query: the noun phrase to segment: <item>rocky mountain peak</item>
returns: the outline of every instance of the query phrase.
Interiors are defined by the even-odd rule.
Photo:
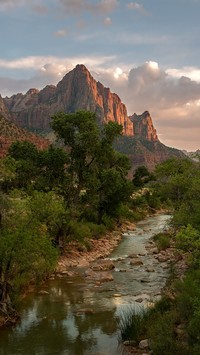
[[[32,88],[28,90],[26,94],[27,95],[34,95],[39,93],[39,90],[35,88]]]
[[[140,138],[146,140],[151,141],[158,141],[158,138],[156,130],[153,125],[153,122],[149,112],[148,111],[144,111],[141,115],[137,115],[135,112],[130,118],[130,119],[133,123],[134,128],[134,132],[135,136],[142,137]]]
[[[117,122],[123,126],[124,134],[128,136],[134,136],[153,141],[158,139],[156,132],[153,126],[152,120],[148,111],[139,116],[135,114],[128,118],[126,107],[117,94],[111,92],[109,88],[104,87],[102,83],[96,81],[92,76],[88,69],[82,64],[78,64],[75,68],[66,74],[60,82],[56,86],[52,85],[48,85],[40,91],[34,88],[29,89],[25,95],[21,94],[14,95],[10,98],[5,97],[4,102],[14,122],[25,128],[48,131],[50,128],[49,124],[52,115],[59,111],[68,112],[75,112],[81,110],[91,111],[95,113],[99,124],[111,121]]]

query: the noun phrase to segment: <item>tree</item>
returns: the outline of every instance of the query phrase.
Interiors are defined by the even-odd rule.
[[[10,200],[11,205],[5,219],[4,215],[1,222],[0,237],[0,303],[4,305],[4,312],[6,311],[10,301],[10,297],[13,300],[20,291],[21,287],[34,280],[41,279],[51,271],[53,270],[57,257],[57,250],[53,247],[46,228],[45,223],[41,223],[35,214],[30,209],[27,203],[27,201],[19,198],[15,199]]]
[[[195,228],[200,229],[200,222],[199,218],[200,208],[200,167],[199,163],[194,162],[187,159],[171,159],[156,167],[155,175],[157,178],[157,188],[162,199],[170,201],[174,209],[173,221],[176,226],[187,226],[187,224],[191,224]]]
[[[19,141],[15,141],[10,147],[8,152],[10,157],[15,160],[15,179],[14,181],[15,187],[20,188],[26,188],[31,185],[35,178],[39,176],[39,171],[40,173],[38,161],[39,163],[39,160],[40,154],[36,147],[33,143],[26,141],[21,142]]]
[[[150,181],[151,178],[152,180],[152,176],[148,170],[145,166],[141,166],[136,169],[136,170],[133,177],[133,183],[135,187],[139,188],[143,187],[146,183]]]
[[[81,191],[84,187],[88,174],[96,156],[96,152],[98,151],[99,140],[99,136],[100,132],[95,119],[95,114],[90,112],[79,111],[76,113],[67,114],[61,113],[57,114],[52,117],[52,121],[51,125],[57,135],[58,138],[63,140],[68,150],[69,156],[68,167],[67,171],[69,175],[68,181],[70,184],[71,193],[71,197],[70,204],[77,205]]]
[[[122,126],[114,122],[110,122],[104,125],[101,130],[97,124],[94,113],[82,111],[77,112],[69,114],[59,113],[53,117],[51,126],[55,131],[59,139],[63,140],[68,151],[68,155],[69,159],[67,167],[67,172],[70,177],[71,198],[68,202],[68,205],[77,209],[78,205],[83,209],[88,210],[93,210],[92,214],[98,223],[102,222],[103,213],[114,215],[120,203],[128,198],[130,194],[130,185],[127,179],[127,173],[130,168],[130,164],[127,157],[115,151],[112,146],[115,138],[122,134]]]

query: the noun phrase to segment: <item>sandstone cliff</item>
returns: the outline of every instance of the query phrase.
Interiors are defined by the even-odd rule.
[[[111,120],[122,124],[125,134],[132,136],[133,134],[133,124],[127,114],[127,111],[125,106],[117,95],[112,93],[109,88],[105,88],[101,83],[96,81],[84,65],[77,65],[75,69],[66,74],[63,79],[59,82],[57,86],[50,85],[46,86],[43,90],[39,91],[35,89],[30,89],[25,95],[21,94],[13,95],[12,97],[4,99],[5,104],[12,118],[12,120],[21,126],[30,129],[42,130],[46,131],[49,130],[49,124],[51,116],[58,111],[69,112],[74,112],[81,109],[95,112],[99,123],[107,122]]]
[[[158,141],[158,137],[156,131],[156,130],[153,125],[152,119],[148,111],[145,111],[143,114],[139,115],[138,116],[135,112],[134,115],[130,116],[130,120],[133,122],[134,132],[134,136],[139,137],[143,139],[145,139],[149,141]]]
[[[96,81],[84,65],[77,65],[73,70],[66,74],[57,86],[49,85],[40,91],[32,88],[25,94],[20,93],[8,98],[0,99],[0,112],[2,111],[6,117],[22,127],[32,130],[43,131],[47,133],[50,129],[50,125],[51,116],[57,112],[62,111],[67,113],[79,110],[87,110],[95,112],[99,125],[109,121],[115,121],[123,126],[124,135],[118,142],[117,149],[121,151],[129,156],[132,164],[132,170],[134,170],[140,165],[146,165],[151,171],[156,164],[172,156],[184,156],[184,154],[178,150],[164,146],[159,140],[150,115],[147,111],[140,115],[135,114],[129,117],[125,106],[117,95],[111,92],[109,88],[105,88],[101,83]]]

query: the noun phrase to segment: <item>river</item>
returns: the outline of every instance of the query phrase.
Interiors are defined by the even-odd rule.
[[[115,268],[112,272],[113,281],[98,283],[85,277],[85,268],[76,269],[77,273],[72,277],[65,277],[49,280],[44,289],[47,294],[31,293],[21,302],[21,322],[11,328],[1,328],[0,333],[0,355],[118,355],[125,354],[124,350],[119,345],[119,337],[118,320],[121,314],[126,311],[130,306],[139,309],[158,298],[160,291],[165,284],[168,272],[165,263],[160,264],[151,254],[147,254],[146,248],[150,237],[164,229],[170,219],[169,215],[160,214],[146,219],[137,223],[136,230],[125,233],[119,245],[109,257],[115,263]],[[132,266],[128,256],[132,253],[140,254],[142,265]]]

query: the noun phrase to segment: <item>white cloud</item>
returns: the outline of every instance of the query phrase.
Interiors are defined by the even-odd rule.
[[[127,8],[130,10],[135,10],[139,12],[144,15],[148,15],[148,13],[142,4],[140,4],[136,2],[131,2],[127,4]]]
[[[167,69],[166,72],[171,76],[177,78],[181,78],[179,77],[184,76],[190,78],[192,80],[200,82],[200,68],[194,67],[184,67],[182,68],[177,69],[175,68]]]
[[[112,21],[110,17],[106,17],[104,20],[104,24],[107,26],[110,26],[112,23]]]
[[[122,33],[118,35],[116,39],[112,39],[118,43],[126,44],[130,45],[135,44],[135,45],[148,44],[161,44],[166,43],[171,41],[171,38],[167,37],[169,36],[161,35],[153,35],[145,33],[141,34],[137,33]]]
[[[59,30],[54,33],[56,37],[65,37],[67,35],[67,31],[63,29]]]

